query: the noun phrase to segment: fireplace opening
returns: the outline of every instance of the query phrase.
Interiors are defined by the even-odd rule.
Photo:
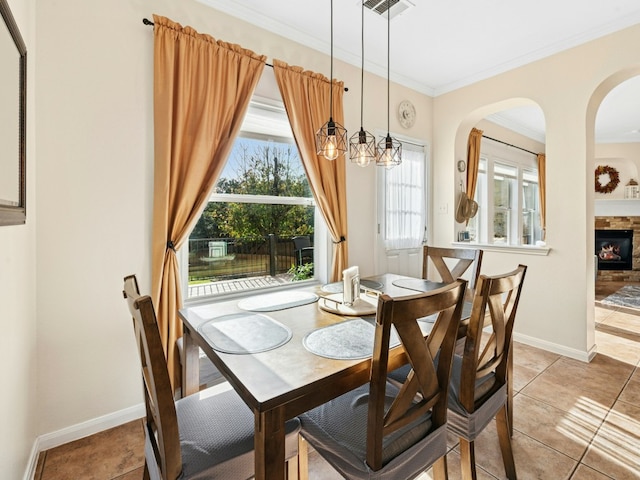
[[[598,259],[598,270],[632,270],[633,250],[633,230],[595,230],[595,253]]]

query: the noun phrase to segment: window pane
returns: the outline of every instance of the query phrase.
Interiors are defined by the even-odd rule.
[[[539,191],[537,182],[527,180],[523,180],[523,233],[522,244],[535,244],[536,240],[541,240],[540,214],[539,209]],[[523,172],[523,178],[530,178],[534,175],[530,172]],[[537,173],[536,178],[537,181]]]
[[[289,124],[284,109],[266,108],[254,105],[242,126],[253,131],[243,131],[236,140],[208,203],[190,235],[188,249],[187,298],[221,294],[272,286],[313,277],[315,208],[311,189],[293,138],[277,137],[262,127],[266,125],[279,132],[283,131],[282,122]],[[297,253],[293,237],[307,237],[309,245],[303,257]]]
[[[216,184],[216,193],[224,193],[303,197],[312,197],[311,190],[296,147],[292,142],[276,141],[245,137],[239,137],[236,141],[223,171]]]
[[[510,244],[512,227],[511,223],[512,215],[511,217],[512,203],[512,190],[516,181],[511,175],[515,172],[517,175],[517,169],[496,163],[494,167],[494,190],[493,201],[494,213],[493,217],[494,243],[501,243]]]
[[[496,210],[494,213],[494,240],[493,238],[494,243],[503,244],[509,244],[510,218],[510,212],[503,210]]]
[[[385,180],[385,246],[388,250],[418,248],[423,243],[426,220],[425,209],[425,156],[423,148],[418,148],[407,144],[403,150],[403,160],[401,165],[388,170],[384,170]]]

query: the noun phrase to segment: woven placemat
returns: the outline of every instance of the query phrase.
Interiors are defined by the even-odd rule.
[[[292,336],[292,332],[288,327],[265,315],[253,313],[237,313],[214,318],[199,326],[198,330],[206,339],[213,349],[223,353],[240,354],[249,354],[262,352],[276,348],[288,342]]]
[[[393,285],[398,287],[417,291],[421,292],[425,292],[437,289],[442,287],[446,285],[446,283],[438,282],[434,282],[429,280],[413,278],[402,278],[404,279],[399,279],[392,282]]]
[[[294,307],[316,302],[319,297],[315,293],[303,291],[289,290],[247,297],[238,302],[238,306],[241,310],[260,312],[266,312],[280,310]]]
[[[375,326],[375,320],[369,319],[356,318],[318,329],[307,334],[303,340],[303,344],[307,350],[319,356],[333,359],[346,360],[359,359],[371,357],[373,353]],[[394,328],[392,328],[390,340],[390,348],[400,345],[400,341]]]

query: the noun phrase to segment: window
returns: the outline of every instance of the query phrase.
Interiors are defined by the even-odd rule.
[[[314,277],[314,258],[306,255],[302,263],[295,254],[293,237],[306,235],[314,245],[317,218],[314,200],[283,106],[276,102],[253,98],[243,122],[241,130],[207,205],[190,236],[186,256],[182,256],[186,298],[225,294],[245,290],[276,286],[293,281]]]
[[[384,245],[387,250],[410,249],[419,247],[423,244],[426,222],[425,179],[425,167],[426,161],[424,147],[403,141],[403,157],[401,165],[384,171],[383,175],[384,187],[384,213],[383,217],[384,227]]]
[[[542,238],[540,219],[537,159],[535,155],[485,138],[482,143],[475,199],[479,206],[478,213],[469,223],[468,228],[471,239],[476,242],[500,245],[533,245]]]

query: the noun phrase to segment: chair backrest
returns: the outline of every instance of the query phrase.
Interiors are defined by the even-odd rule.
[[[163,480],[176,479],[182,470],[182,462],[178,426],[175,406],[169,374],[152,301],[149,296],[140,296],[137,280],[134,275],[125,277],[123,293],[132,316],[136,341],[140,353],[146,410],[146,417],[145,421],[146,435],[152,446]]]
[[[440,289],[417,295],[395,299],[385,294],[379,297],[377,313],[374,347],[371,371],[367,439],[367,462],[373,470],[379,470],[383,463],[383,440],[385,436],[415,421],[431,411],[431,432],[447,422],[447,397],[452,359],[467,281],[459,280]],[[393,325],[405,350],[406,357],[412,369],[390,407],[386,411],[385,400],[387,372],[400,366],[390,364],[389,342]],[[426,340],[417,319],[433,314],[439,314]],[[418,393],[421,399],[416,401]]]
[[[292,238],[292,240],[294,244],[294,249],[297,250],[301,250],[299,249],[310,247],[311,245],[310,237],[308,236],[297,236]]]
[[[522,287],[527,268],[523,264],[513,271],[505,274],[493,276],[480,275],[474,297],[471,315],[467,331],[461,370],[459,400],[468,413],[473,413],[476,407],[482,404],[484,400],[506,384],[509,358],[511,354],[513,328]],[[492,375],[494,380],[482,383],[477,381]],[[476,392],[476,387],[482,384],[482,392]],[[483,330],[490,326],[490,333],[486,331],[483,339]]]
[[[430,273],[429,268],[429,264],[433,265],[441,279],[445,283],[450,283],[461,277],[471,267],[468,283],[469,292],[468,296],[470,297],[475,288],[480,272],[483,250],[474,248],[455,248],[433,247],[424,245],[423,250],[423,264],[422,277],[428,280]]]

